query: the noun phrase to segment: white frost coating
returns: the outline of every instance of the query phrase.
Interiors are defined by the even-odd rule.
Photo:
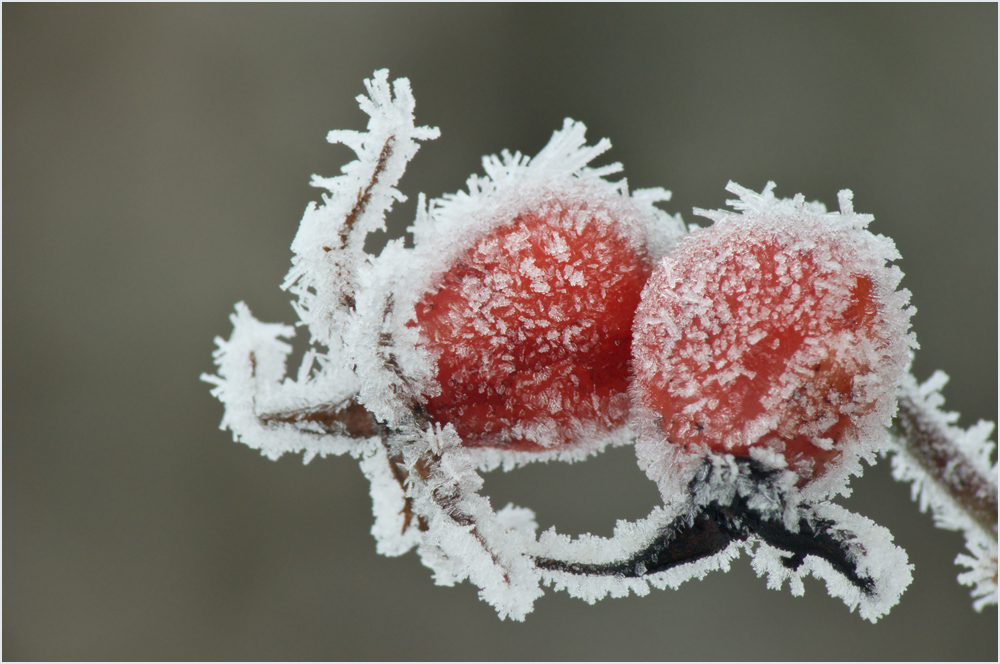
[[[587,165],[610,148],[610,141],[603,139],[593,146],[586,146],[584,124],[567,118],[546,146],[533,158],[508,151],[482,158],[485,176],[471,176],[467,182],[468,190],[430,201],[420,211],[411,229],[418,253],[426,264],[422,278],[425,288],[438,272],[451,264],[453,258],[492,228],[509,222],[522,212],[538,208],[539,204],[554,198],[577,198],[615,215],[619,229],[629,234],[637,247],[645,247],[655,259],[670,249],[684,232],[682,220],[659,209],[655,204],[670,201],[670,192],[660,188],[637,190],[630,194],[626,180],[609,181],[605,178],[623,170],[620,162],[594,168]]]
[[[772,586],[801,587],[800,575],[810,573],[827,580],[831,592],[872,620],[886,611],[909,580],[901,573],[886,581],[875,599],[864,597],[825,563],[808,557],[794,574],[782,566],[776,549],[756,539],[735,540],[712,555],[656,573],[629,578],[612,575],[577,575],[536,566],[538,558],[598,565],[630,561],[671,524],[689,525],[701,510],[736,499],[794,532],[802,504],[791,472],[775,474],[771,484],[757,486],[723,463],[716,470],[726,481],[700,485],[696,491],[676,482],[646,520],[618,523],[611,539],[583,535],[573,540],[551,530],[540,535],[532,510],[509,505],[496,512],[481,492],[481,470],[508,469],[536,460],[578,460],[610,444],[630,443],[628,426],[609,433],[585,424],[572,432],[582,441],[572,447],[534,452],[465,447],[453,426],[432,424],[421,409],[421,399],[436,392],[434,357],[421,347],[417,328],[410,325],[419,298],[451,260],[496,226],[524,211],[574,198],[587,200],[595,214],[566,217],[579,224],[614,220],[630,243],[655,259],[669,251],[686,229],[681,220],[654,207],[670,197],[662,188],[629,192],[625,181],[609,182],[606,177],[621,170],[619,163],[595,169],[587,165],[610,147],[606,140],[587,147],[582,124],[568,120],[536,158],[507,153],[484,159],[485,176],[471,176],[466,191],[428,202],[421,194],[413,230],[415,250],[393,240],[376,259],[363,252],[365,235],[384,226],[385,213],[404,196],[395,188],[419,141],[437,137],[437,129],[414,126],[413,100],[406,78],[390,84],[385,69],[365,83],[369,94],[358,101],[370,118],[367,132],[334,131],[328,139],[351,147],[359,155],[337,178],[313,178],[313,183],[329,190],[321,206],[309,205],[293,244],[293,265],[283,286],[299,298],[293,304],[313,343],[293,377],[285,375],[293,327],[256,321],[242,302],[237,305],[230,339],[216,339],[218,376],[203,376],[226,408],[222,424],[238,440],[274,459],[287,452],[302,452],[305,460],[329,454],[352,454],[371,483],[374,523],[371,531],[380,554],[394,556],[415,549],[441,586],[470,580],[501,617],[523,620],[547,584],[589,601],[671,587],[718,569],[725,570],[745,550]],[[893,547],[885,530],[833,506],[819,506],[816,513],[852,531],[867,554],[856,557],[859,573],[881,578],[885,572],[870,554],[878,552],[909,575],[904,554]],[[552,287],[527,260],[518,273],[492,293],[469,293],[486,307],[520,279],[539,296]],[[547,330],[576,319],[577,310],[559,305],[540,312],[524,326]],[[587,342],[571,326],[540,339],[577,350]],[[692,477],[698,470],[687,458],[674,459],[687,469],[659,467],[650,476]],[[568,262],[560,277],[573,287],[586,284],[587,274]],[[746,207],[776,205],[768,189],[759,196],[738,190]],[[781,455],[763,449],[752,454],[755,462],[772,469],[781,467]],[[570,248],[557,236],[546,250],[553,256],[570,256]],[[568,404],[549,393],[547,406],[557,412]],[[840,205],[850,223],[858,223],[845,196]],[[639,459],[648,466],[670,464],[671,458]],[[496,361],[510,362],[500,351]]]
[[[406,497],[404,489],[394,477],[385,447],[376,439],[369,444],[365,445],[360,456],[361,469],[371,485],[370,492],[372,499],[374,523],[370,532],[376,541],[376,549],[379,554],[387,556],[399,556],[405,554],[419,544],[421,540],[419,529],[409,527],[404,509],[399,508],[406,505]]]
[[[896,480],[910,482],[912,495],[922,512],[931,511],[936,527],[963,532],[970,555],[959,554],[954,562],[970,569],[958,575],[958,582],[972,587],[973,606],[978,611],[989,605],[997,605],[998,544],[995,531],[991,532],[969,514],[940,483],[935,480],[913,455],[906,440],[895,437],[890,447],[893,475]],[[941,390],[949,380],[945,372],[937,371],[922,385],[911,375],[907,377],[900,389],[901,397],[908,400],[918,408],[918,412],[943,433],[952,447],[953,462],[959,460],[966,462],[984,479],[995,500],[997,493],[998,466],[991,460],[996,446],[991,439],[995,423],[981,420],[967,430],[955,426],[959,413],[943,411],[944,399]]]
[[[433,366],[424,360],[424,355],[417,345],[417,331],[399,322],[399,300],[393,288],[413,280],[412,251],[404,247],[402,240],[395,240],[388,243],[376,263],[369,262],[359,276],[359,287],[356,298],[356,311],[344,336],[355,362],[359,385],[359,401],[381,421],[391,428],[397,428],[410,421],[412,404],[399,395],[409,395],[413,398],[433,382]]]
[[[735,541],[720,552],[664,571],[637,577],[627,577],[619,575],[581,575],[563,571],[542,570],[543,583],[592,604],[605,597],[620,598],[633,593],[638,596],[646,596],[650,591],[650,587],[662,590],[666,588],[676,589],[684,582],[703,578],[710,572],[720,570],[727,573],[732,561],[739,557],[746,543]],[[627,559],[656,537],[659,532],[685,513],[679,506],[655,508],[645,519],[634,522],[618,521],[611,539],[586,534],[575,538],[559,534],[552,528],[542,533],[533,549],[536,555],[586,564],[605,564]]]
[[[534,600],[542,595],[539,572],[525,552],[529,541],[534,537],[534,520],[531,511],[508,507],[499,514],[493,511],[488,499],[478,494],[483,482],[451,426],[441,429],[437,427],[401,449],[408,467],[413,467],[417,460],[430,458],[435,461],[426,480],[408,482],[407,492],[412,498],[414,512],[426,519],[427,529],[417,550],[424,564],[433,570],[436,584],[449,586],[467,579],[480,588],[480,597],[496,609],[500,617],[522,621],[532,609]],[[449,498],[443,505],[442,496]]]
[[[316,395],[329,400],[322,403],[341,403],[351,398],[356,391],[354,376],[336,364],[324,363],[325,370],[313,378],[308,375],[316,356],[307,354],[299,371],[299,380],[284,379],[286,359],[292,347],[279,339],[294,336],[294,329],[287,325],[262,323],[254,318],[246,305],[241,302],[236,305],[236,313],[230,316],[234,329],[229,341],[216,337],[217,350],[213,353],[219,370],[218,376],[203,375],[202,379],[217,385],[211,392],[225,405],[225,413],[220,428],[232,431],[235,440],[260,451],[270,459],[276,459],[285,453],[303,453],[306,464],[314,457],[356,451],[357,440],[330,433],[314,423],[264,422],[261,417],[321,406]]]

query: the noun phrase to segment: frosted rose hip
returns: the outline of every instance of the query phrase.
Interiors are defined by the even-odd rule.
[[[706,449],[747,457],[754,448],[776,452],[805,482],[824,476],[847,453],[852,459],[870,452],[859,448],[885,436],[876,429],[887,424],[894,407],[894,392],[906,363],[908,312],[902,310],[907,295],[895,292],[898,273],[884,262],[895,254],[866,230],[852,211],[843,218],[797,201],[775,201],[767,191],[742,215],[715,213],[716,225],[690,233],[656,268],[645,289],[636,317],[634,346],[635,398],[652,422],[646,427],[665,444],[694,453]],[[649,455],[653,441],[645,441],[643,453]]]
[[[435,354],[440,393],[427,399],[425,406],[434,421],[453,424],[466,444],[531,451],[568,445],[587,430],[607,431],[622,425],[628,414],[627,389],[633,314],[651,267],[646,251],[617,224],[616,211],[565,195],[539,202],[484,234],[458,256],[416,305],[416,322],[423,345]]]

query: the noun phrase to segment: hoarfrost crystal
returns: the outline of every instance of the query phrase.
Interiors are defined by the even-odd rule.
[[[483,159],[485,175],[469,177],[467,191],[429,201],[419,196],[411,249],[392,239],[377,258],[363,251],[367,233],[385,228],[385,213],[405,197],[395,188],[422,141],[438,137],[438,129],[415,126],[409,82],[379,70],[357,101],[370,118],[366,132],[333,131],[327,140],[346,144],[358,155],[336,178],[313,177],[313,184],[328,190],[321,205],[309,204],[292,245],[292,265],[284,284],[312,344],[293,376],[285,374],[293,327],[258,322],[244,303],[237,304],[230,339],[216,339],[218,375],[204,376],[226,408],[221,427],[270,458],[302,452],[304,461],[332,454],[354,456],[371,485],[377,551],[392,557],[415,549],[440,586],[470,580],[501,617],[523,620],[546,585],[589,601],[669,587],[725,569],[743,552],[770,586],[801,594],[806,573],[825,580],[830,593],[872,621],[887,612],[910,581],[910,566],[886,530],[829,502],[883,441],[894,402],[875,385],[854,386],[883,396],[872,412],[851,415],[861,423],[833,471],[803,486],[801,465],[787,464],[779,446],[752,446],[747,454],[715,453],[689,458],[653,453],[666,442],[647,438],[655,428],[636,406],[632,372],[633,318],[653,266],[676,249],[686,231],[682,220],[655,207],[670,198],[664,189],[630,191],[624,180],[610,181],[621,165],[589,166],[611,146],[606,140],[586,146],[583,124],[568,120],[535,158],[507,152]],[[531,509],[509,505],[497,512],[482,493],[482,472],[536,461],[579,461],[611,444],[630,444],[637,430],[647,437],[638,447],[640,463],[660,488],[664,503],[638,522],[619,522],[611,538],[540,533]],[[995,480],[993,541],[970,536],[969,579],[981,601],[996,601]],[[817,207],[736,188],[743,211],[827,214]],[[906,296],[894,291],[898,270],[884,278],[891,309],[902,311]],[[677,334],[677,317],[653,313],[645,320]],[[867,224],[841,196],[842,224]],[[770,343],[767,328],[748,332],[747,345]],[[816,450],[837,447],[816,425]],[[992,596],[982,570],[991,555],[993,575]],[[933,397],[921,391],[913,402],[933,410]],[[930,485],[918,482],[917,493],[935,505]],[[990,463],[980,444],[975,467]],[[911,480],[918,472],[901,465],[897,473]],[[969,525],[943,510],[948,525]],[[876,262],[893,257],[889,241]],[[723,225],[731,213],[708,213]],[[894,354],[913,341],[901,336]]]

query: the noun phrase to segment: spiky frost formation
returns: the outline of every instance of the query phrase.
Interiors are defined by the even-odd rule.
[[[257,322],[244,304],[238,303],[230,339],[216,339],[218,376],[204,376],[227,409],[222,424],[238,439],[273,459],[286,452],[303,452],[305,462],[317,455],[350,453],[370,481],[377,551],[393,557],[414,549],[442,586],[470,580],[501,617],[523,620],[547,583],[588,601],[666,587],[725,568],[744,550],[773,588],[787,582],[798,594],[804,573],[827,580],[832,593],[872,620],[890,607],[908,580],[909,567],[884,531],[862,519],[816,503],[805,504],[793,471],[780,469],[780,454],[751,448],[752,459],[712,458],[718,469],[664,494],[665,504],[639,523],[619,523],[611,540],[584,535],[574,541],[550,531],[539,538],[532,510],[509,506],[497,511],[481,493],[480,470],[548,459],[575,460],[627,437],[620,420],[618,376],[590,394],[559,385],[559,406],[547,421],[501,422],[500,446],[473,426],[460,433],[462,416],[434,414],[433,401],[447,392],[440,371],[448,334],[482,333],[468,356],[492,363],[493,377],[507,369],[503,346],[532,338],[521,360],[546,365],[544,376],[563,376],[574,389],[605,374],[608,362],[620,371],[618,334],[632,304],[627,299],[650,265],[674,245],[685,227],[653,205],[669,196],[663,189],[629,191],[625,183],[606,180],[620,165],[592,168],[587,165],[608,148],[607,140],[586,147],[583,125],[569,120],[535,159],[508,153],[484,159],[485,176],[472,176],[467,191],[418,205],[414,250],[394,239],[376,259],[363,251],[366,233],[383,227],[386,211],[404,196],[394,188],[421,141],[437,136],[437,129],[414,126],[412,96],[405,78],[390,84],[384,69],[367,82],[368,94],[358,99],[370,119],[367,132],[331,132],[330,141],[346,143],[359,155],[338,177],[313,181],[331,191],[320,206],[309,205],[293,245],[293,266],[283,286],[299,297],[295,307],[314,342],[294,376],[285,373],[292,327]],[[559,380],[531,382],[525,372],[519,390],[528,402]],[[692,475],[648,463],[653,479],[691,479]],[[768,190],[759,197],[740,190],[745,205],[774,204]],[[457,382],[467,402],[476,392],[465,378]],[[601,298],[612,312],[611,323],[599,320]],[[458,313],[434,321],[433,308]],[[538,315],[526,316],[521,309],[537,305]],[[499,299],[517,301],[503,313]]]
[[[991,459],[997,445],[991,440],[995,423],[982,420],[967,430],[954,426],[959,414],[943,410],[944,400],[941,391],[949,377],[939,370],[921,385],[909,375],[900,388],[900,409],[891,446],[893,475],[897,480],[911,482],[913,498],[924,512],[931,510],[936,527],[963,532],[970,555],[959,554],[955,562],[970,569],[958,576],[959,582],[972,587],[973,605],[977,611],[998,602],[997,487],[998,466]]]
[[[357,440],[378,436],[376,422],[356,398],[360,388],[354,349],[343,342],[353,325],[358,287],[369,267],[363,247],[367,233],[384,227],[385,215],[395,202],[406,199],[395,187],[418,148],[418,141],[433,139],[440,133],[436,128],[414,126],[414,102],[407,79],[397,79],[390,87],[387,70],[379,70],[365,83],[368,93],[357,98],[361,108],[370,116],[367,132],[333,131],[327,136],[330,143],[343,143],[355,151],[358,158],[343,167],[343,175],[331,178],[313,177],[313,184],[330,190],[322,205],[309,204],[294,240],[292,266],[283,286],[299,298],[292,305],[311,334],[313,346],[305,355],[295,377],[285,376],[285,361],[292,348],[279,339],[294,336],[292,327],[258,322],[243,303],[237,304],[230,340],[216,339],[218,376],[204,375],[203,379],[216,385],[213,392],[227,408],[221,427],[231,430],[235,439],[257,449],[270,458],[302,450],[306,463],[317,454],[360,454]]]
[[[414,99],[407,79],[396,79],[390,89],[387,70],[380,70],[364,83],[369,94],[356,97],[361,109],[370,116],[367,131],[333,130],[327,136],[328,142],[344,144],[356,152],[358,158],[342,168],[342,175],[328,178],[314,175],[311,185],[327,189],[322,205],[309,203],[292,244],[293,264],[282,286],[298,297],[293,304],[303,323],[309,327],[314,342],[339,350],[344,328],[351,326],[347,316],[353,307],[360,275],[369,257],[363,249],[367,233],[385,229],[385,216],[395,203],[407,200],[395,186],[419,148],[418,142],[438,138],[438,128],[414,126]]]
[[[847,478],[860,472],[859,458],[870,461],[887,440],[886,429],[895,411],[895,392],[915,343],[909,327],[908,291],[896,289],[902,273],[885,263],[899,257],[891,240],[865,230],[872,217],[853,213],[850,191],[840,192],[840,213],[828,213],[821,204],[774,197],[772,182],[759,195],[732,183],[726,188],[740,197],[730,203],[738,212],[695,210],[716,223],[690,234],[661,263],[647,285],[635,321],[633,394],[644,430],[636,447],[641,464],[666,493],[679,481],[675,476],[707,450],[751,456],[797,472],[806,496],[823,497],[847,492]]]

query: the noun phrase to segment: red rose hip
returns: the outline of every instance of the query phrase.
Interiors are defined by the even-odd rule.
[[[891,242],[864,229],[870,217],[853,214],[848,193],[841,192],[842,215],[828,214],[817,204],[774,199],[769,188],[761,195],[733,186],[744,214],[708,213],[716,225],[690,233],[656,268],[643,293],[635,322],[633,395],[646,421],[639,453],[645,464],[656,467],[657,448],[696,455],[708,450],[742,456],[757,455],[796,471],[802,485],[825,478],[828,490],[857,470],[857,457],[869,457],[883,438],[895,406],[894,392],[905,368],[909,346],[907,292],[895,290],[900,274],[884,262],[897,256]]]
[[[637,214],[624,196],[613,202],[592,188],[567,185],[549,189],[526,201],[507,219],[495,224],[453,255],[415,306],[413,325],[418,327],[422,346],[436,358],[438,393],[426,397],[425,407],[434,421],[453,425],[466,445],[529,451],[564,448],[583,438],[605,435],[626,422],[628,411],[627,393],[633,317],[641,291],[651,271],[651,260],[635,232]]]

